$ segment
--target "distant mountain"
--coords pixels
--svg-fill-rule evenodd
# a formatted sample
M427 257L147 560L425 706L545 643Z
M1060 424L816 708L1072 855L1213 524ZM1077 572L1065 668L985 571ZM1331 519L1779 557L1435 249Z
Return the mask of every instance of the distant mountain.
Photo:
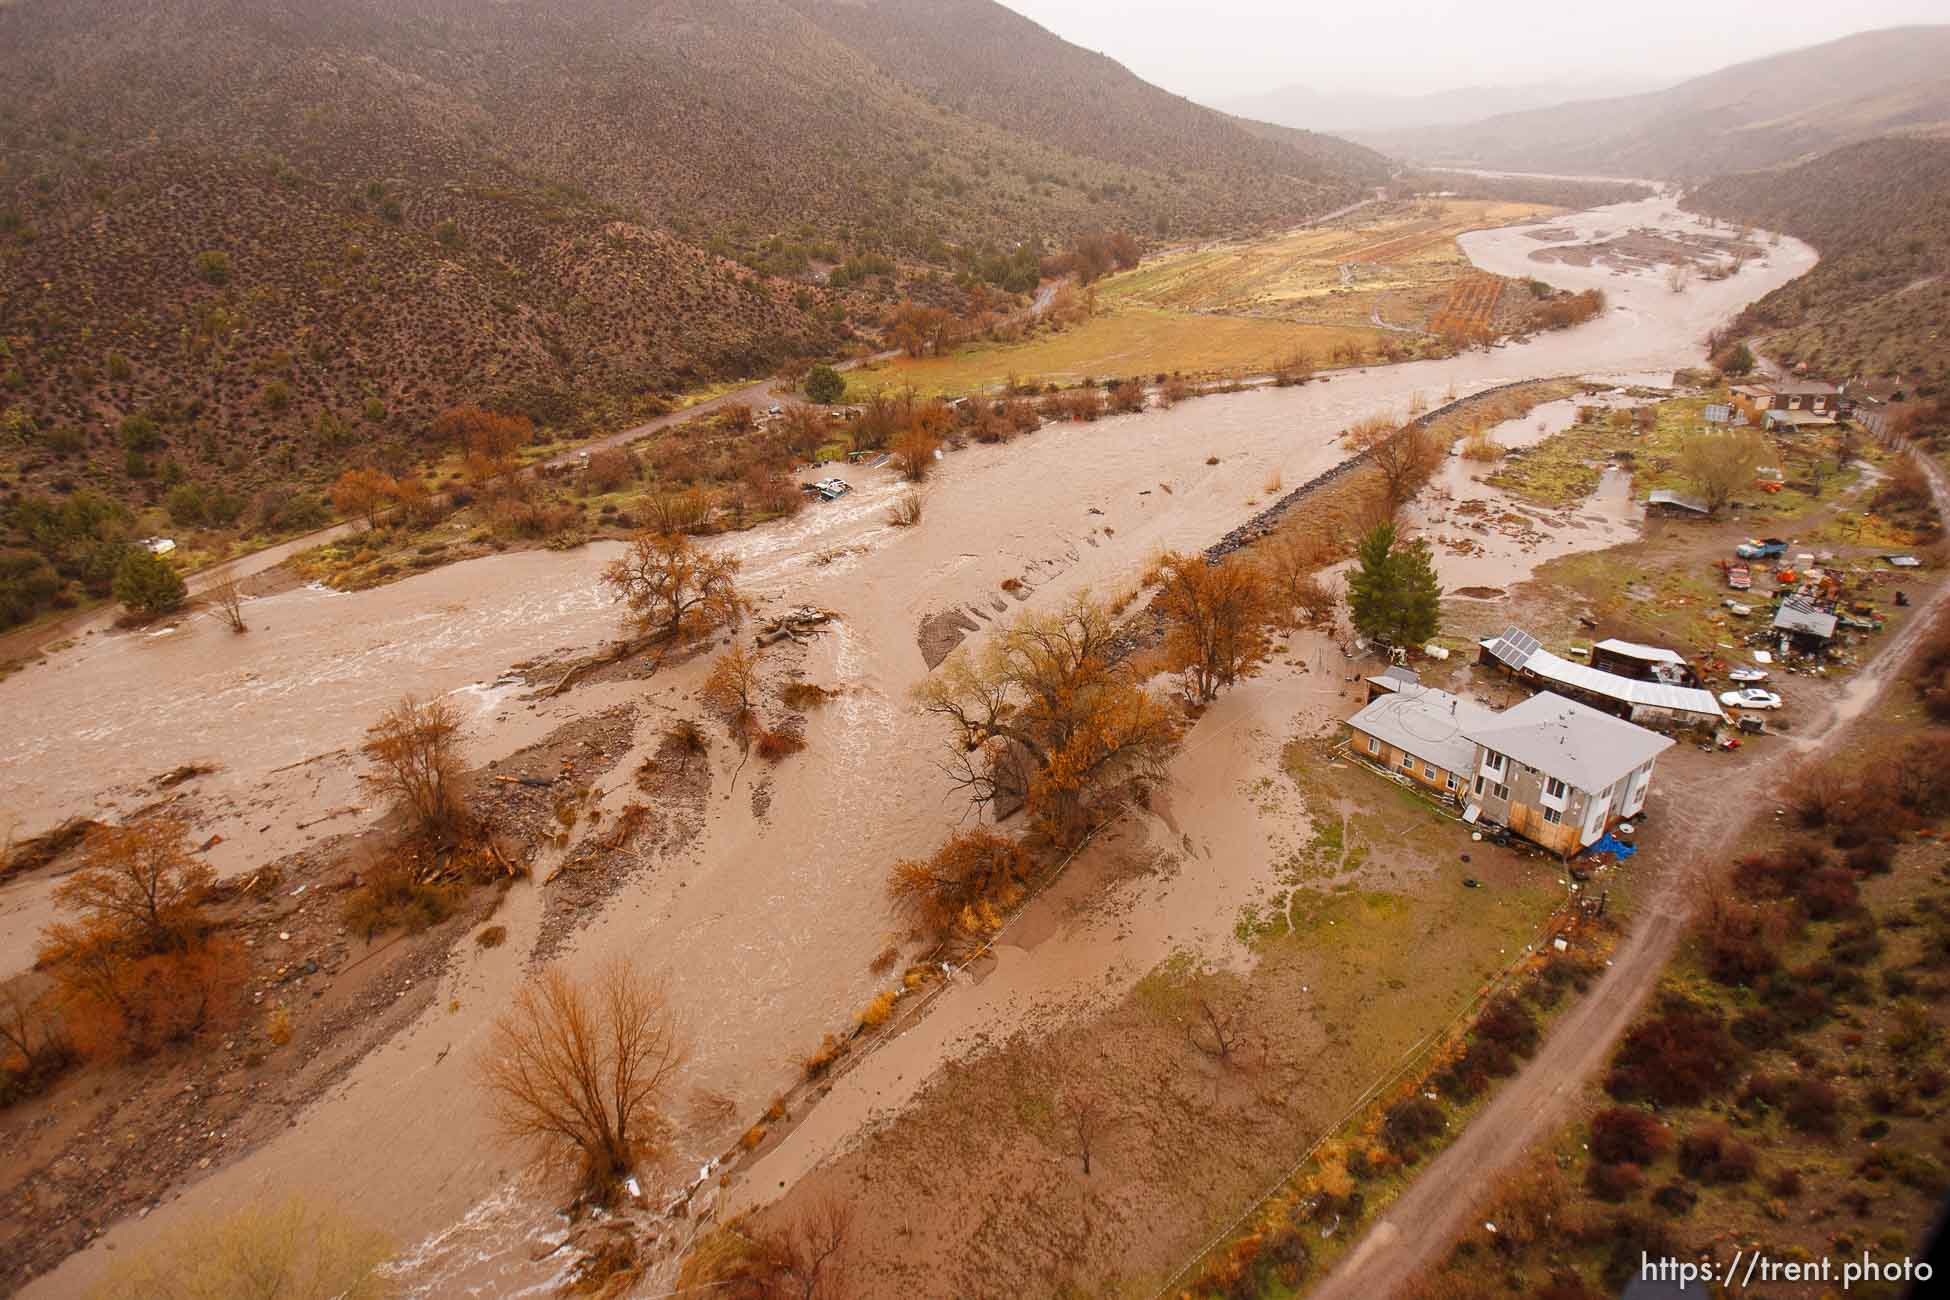
M1363 147L1300 132L1268 137L1165 91L985 0L0 0L0 415L46 442L0 490L75 482L154 502L171 476L226 480L233 489L318 480L374 448L409 449L433 413L459 400L518 406L558 429L617 423L676 390L836 348L894 292L946 294L978 252L1114 229L1184 238L1298 221L1358 198L1388 174L1387 161ZM899 291L885 277L840 292L823 273L849 257L862 267L907 266ZM141 411L161 425L161 447L125 456L116 428Z
M1213 106L1233 115L1286 126L1330 132L1378 132L1473 123L1492 116L1557 105L1572 100L1643 93L1654 89L1655 82L1603 79L1581 83L1541 83L1511 86L1485 86L1454 89L1419 95L1318 91L1298 83L1250 96L1213 101Z
M1578 102L1496 116L1462 126L1354 133L1357 139L1391 155L1425 163L1517 170L1690 180L1808 158L1851 141L1889 134L1950 133L1950 25L1880 30L1736 65L1657 92Z
M1794 167L1727 176L1702 185L1684 198L1688 208L1732 222L1785 231L1812 243L1823 256L1813 271L1752 304L1734 325L1737 332L1766 335L1768 353L1787 364L1805 363L1816 373L1838 380L1854 377L1899 382L1929 393L1950 393L1950 277L1950 140L1887 139L1854 143Z

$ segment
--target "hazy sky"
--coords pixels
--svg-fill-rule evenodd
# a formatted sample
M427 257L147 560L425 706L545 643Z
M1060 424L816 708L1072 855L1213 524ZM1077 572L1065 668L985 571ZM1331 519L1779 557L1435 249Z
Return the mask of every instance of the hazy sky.
M1327 91L1368 90L1404 94L1479 85L1577 81L1593 78L1672 81L1731 63L1878 27L1950 21L1947 0L1636 0L1601 4L1596 0L1300 0L1001 0L1071 42L1115 58L1149 81L1206 102L1296 83Z

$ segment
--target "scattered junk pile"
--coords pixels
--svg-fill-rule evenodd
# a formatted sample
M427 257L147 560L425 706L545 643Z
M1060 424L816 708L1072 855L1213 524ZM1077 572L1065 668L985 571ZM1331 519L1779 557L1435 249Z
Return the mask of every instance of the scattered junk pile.
M1890 562L1893 571L1861 566L1842 568L1831 553L1800 552L1789 557L1790 541L1778 538L1755 538L1736 546L1733 558L1717 561L1730 590L1750 592L1756 575L1773 580L1771 614L1765 625L1749 631L1741 640L1748 646L1766 648L1788 671L1819 670L1827 664L1852 662L1845 649L1856 639L1852 634L1873 634L1884 630L1884 619L1874 598L1883 594L1876 588L1914 566L1913 556L1894 557L1912 561L1907 567ZM1722 606L1736 618L1747 618L1769 607L1729 597ZM1895 592L1894 604L1908 605L1903 592Z

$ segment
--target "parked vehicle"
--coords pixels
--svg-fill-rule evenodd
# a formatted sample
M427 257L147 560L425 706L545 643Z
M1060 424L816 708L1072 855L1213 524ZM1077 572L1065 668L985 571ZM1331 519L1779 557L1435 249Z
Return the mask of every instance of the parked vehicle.
M810 484L802 484L802 490L807 494L826 501L834 501L850 492L852 487L845 480L835 477L829 477Z
M1735 547L1735 555L1743 559L1769 559L1784 555L1788 544L1785 540L1776 538L1752 539Z
M1742 667L1731 670L1728 675L1732 681L1742 683L1759 683L1767 680L1770 675L1766 669Z
M1751 574L1749 568L1744 565L1732 565L1727 570L1727 581L1730 588L1743 591L1751 589Z
M1748 687L1737 690L1731 690L1721 694L1720 701L1725 706L1754 710L1767 710L1781 708L1783 701L1779 695L1758 687Z

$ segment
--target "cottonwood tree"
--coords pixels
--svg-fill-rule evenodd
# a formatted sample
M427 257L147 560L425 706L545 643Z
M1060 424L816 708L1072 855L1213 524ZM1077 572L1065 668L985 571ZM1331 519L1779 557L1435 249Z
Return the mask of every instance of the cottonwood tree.
M215 882L214 870L188 853L185 824L176 818L162 817L124 826L100 825L90 829L83 843L83 866L52 890L53 901L61 910L85 914L144 953L185 950L208 925L199 905Z
M1061 614L1028 614L986 644L979 656L964 648L956 652L915 692L922 709L950 721L955 731L949 773L975 805L1006 808L1023 803L1053 837L1068 843L1084 829L1092 801L1117 784L1130 779L1161 779L1179 733L1169 711L1118 661L1115 624L1103 606L1080 594Z
M1018 901L1026 887L1030 863L1029 855L1015 839L979 828L956 833L927 860L906 859L896 863L889 876L888 896L898 916L919 928L944 937L954 933L981 934L1000 928L1002 910Z
M529 1146L541 1162L573 1169L582 1197L605 1204L641 1161L661 1153L671 1129L662 1107L688 1052L662 984L620 959L603 964L588 981L578 981L554 965L517 991L513 1006L495 1020L476 1069L498 1127L509 1140Z
M385 1235L359 1226L332 1211L317 1209L295 1197L275 1206L251 1206L225 1218L198 1221L109 1269L107 1277L88 1293L97 1300L217 1300L221 1297L248 1297L254 1300L378 1300L394 1291L381 1268L394 1249Z
M634 538L625 554L605 568L602 580L629 606L630 618L642 634L676 640L738 623L746 608L733 583L741 562L735 557L704 552L680 534L644 532Z
M1160 589L1158 606L1167 623L1165 650L1170 667L1182 672L1199 702L1211 702L1222 687L1228 687L1263 664L1271 649L1268 621L1273 609L1267 579L1257 568L1242 562L1209 564L1202 555L1167 553L1160 557L1153 569Z
M1751 430L1736 430L1693 437L1681 448L1678 458L1678 470L1696 489L1710 510L1716 513L1730 501L1735 493L1752 480L1756 470L1772 450L1766 439Z
M938 439L923 427L917 426L907 430L894 442L893 453L896 464L907 481L922 482L933 467L935 454L940 445Z
M702 689L703 699L725 716L733 736L742 747L748 745L757 723L756 706L760 653L742 646L734 646L719 657L713 664Z
M334 507L343 514L362 517L370 528L377 528L381 514L396 497L398 482L382 471L369 467L354 467L346 470L330 488L330 497Z
M236 1010L244 971L240 952L232 944L211 937L200 903L214 881L214 873L185 849L182 822L164 818L131 826L94 828L84 846L85 866L53 891L56 906L73 917L51 923L42 931L37 957L52 975L64 1016L84 1050L94 1055L146 1054L228 1021Z
M423 703L408 694L369 729L361 750L372 767L362 778L368 787L390 798L416 822L419 830L430 837L441 837L453 830L463 815L457 787L461 766L458 745L461 727L458 709L444 698Z
M1349 429L1346 440L1356 451L1365 455L1368 464L1379 478L1384 499L1390 513L1397 511L1410 500L1439 463L1442 451L1437 439L1423 426L1411 424L1394 429L1387 421L1369 419Z
M1364 634L1396 646L1418 645L1434 636L1440 628L1440 588L1428 542L1420 539L1399 546L1396 525L1383 522L1365 534L1357 550L1358 565L1348 575L1348 605L1354 626Z
M816 364L809 369L804 380L804 391L811 401L822 404L833 404L843 399L846 391L846 381L836 368L827 364Z

